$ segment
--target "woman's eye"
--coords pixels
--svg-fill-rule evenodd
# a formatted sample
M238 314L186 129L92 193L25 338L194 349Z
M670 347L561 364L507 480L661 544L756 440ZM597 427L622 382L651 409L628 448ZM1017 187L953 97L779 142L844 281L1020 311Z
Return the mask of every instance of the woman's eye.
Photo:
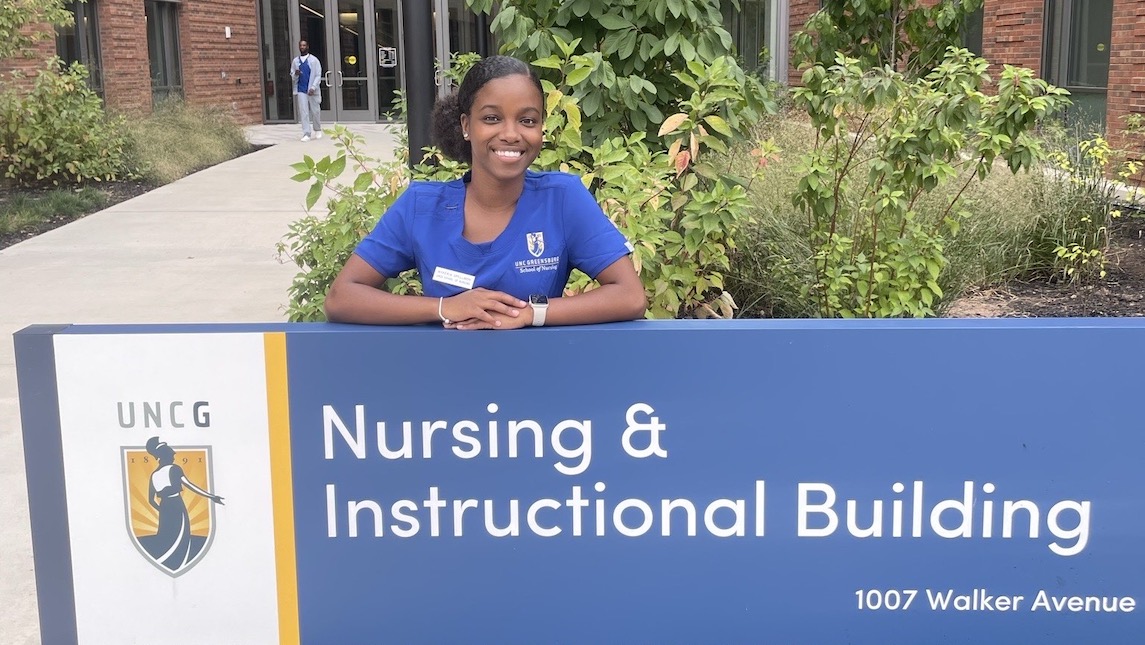
M484 121L488 123L492 123L496 122L500 119L499 118L495 116L490 115L483 118Z
M526 119L522 119L522 123L528 126L533 126L537 124L537 120L532 118L524 118Z

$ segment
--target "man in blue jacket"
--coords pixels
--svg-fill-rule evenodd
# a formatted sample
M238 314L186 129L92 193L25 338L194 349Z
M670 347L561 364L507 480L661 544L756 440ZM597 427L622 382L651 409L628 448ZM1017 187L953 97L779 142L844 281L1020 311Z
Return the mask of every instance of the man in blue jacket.
M303 132L302 141L309 141L313 138L320 139L322 135L320 119L320 109L321 95L319 84L322 78L322 65L315 56L309 54L308 42L303 40L299 42L300 55L294 58L291 64L291 74L294 84L294 91Z

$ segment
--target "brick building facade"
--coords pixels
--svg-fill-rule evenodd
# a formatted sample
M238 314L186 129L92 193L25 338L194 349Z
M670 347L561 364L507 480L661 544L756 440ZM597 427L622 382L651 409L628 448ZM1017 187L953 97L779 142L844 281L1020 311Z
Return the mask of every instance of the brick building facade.
M1109 71L1109 81L1107 123L1118 126L1124 122L1124 118L1131 114L1145 115L1145 1L1114 3L1111 56ZM1138 158L1145 156L1145 135L1130 136L1122 132L1121 127L1111 127L1111 144L1118 148L1138 151Z
M1091 121L1104 126L1113 147L1130 151L1137 159L1145 155L1145 138L1124 133L1124 118L1130 114L1145 114L1145 0L986 0L976 20L980 20L981 46L980 55L991 62L994 77L1002 64L1026 67L1052 83L1070 90L1074 94L1075 112L1099 108L1096 113L1087 113ZM789 33L796 33L820 4L820 0L790 0ZM1077 79L1069 68L1079 60L1088 60L1089 79L1083 72ZM790 67L787 72L788 83L799 84L801 72ZM1101 16L1103 11L1112 15Z
M154 68L163 48L156 44L158 13L177 22L167 31L175 36L164 53L173 54L166 65L178 72L175 87L189 104L227 108L239 124L263 123L262 96L263 88L260 79L259 32L255 0L197 0L181 3L146 0L88 0L81 9L94 26L89 33L91 50L84 56L69 56L59 41L39 41L28 57L15 57L0 62L0 72L22 71L26 75L21 84L30 84L32 76L42 68L45 60L55 55L78 60L99 71L94 75L95 88L112 108L129 114L148 113L157 97L153 87ZM77 13L77 24L67 30L74 39L85 33L84 15Z
M400 71L382 69L383 50L400 51L400 0L90 0L83 4L70 0L79 18L69 39L39 42L31 57L0 61L0 72L23 69L34 73L46 58L58 53L97 68L92 80L111 108L128 113L148 112L155 101L170 93L181 94L189 104L224 107L243 124L293 120L288 70L296 39L327 40L330 59L346 62L355 58L359 76L361 109L355 118L384 119L390 88L400 86ZM1075 92L1075 100L1104 122L1115 145L1135 145L1121 133L1125 115L1145 112L1145 0L986 0L980 15L981 54L995 65L1008 64L1029 67L1052 82ZM725 11L728 27L749 65L762 46L773 52L769 76L797 84L801 73L788 64L788 41L820 5L820 0L741 0L739 12ZM472 40L484 38L461 0L424 0L433 6L439 30L460 41L445 46L458 51L474 51ZM1078 51L1085 62L1085 78L1069 78ZM324 111L339 89L326 84L323 101ZM1113 14L1093 22L1102 11ZM318 32L321 23L331 30Z

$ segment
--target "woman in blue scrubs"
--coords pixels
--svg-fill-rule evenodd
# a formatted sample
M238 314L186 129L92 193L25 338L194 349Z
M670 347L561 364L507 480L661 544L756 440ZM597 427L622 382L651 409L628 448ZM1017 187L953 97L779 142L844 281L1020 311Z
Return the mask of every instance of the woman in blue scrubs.
M464 178L450 182L413 182L382 217L374 231L361 242L333 284L324 305L330 321L369 324L413 324L439 321L449 330L512 329L528 326L586 324L643 318L647 297L630 257L632 246L606 216L577 176L558 172L538 172L527 169L542 149L544 102L540 81L528 65L512 57L496 56L481 60L467 73L457 93L439 102L434 111L434 142L450 157L471 165ZM424 296L396 295L383 290L385 279L415 267L419 269ZM575 267L596 280L600 287L572 297L561 297L570 273Z

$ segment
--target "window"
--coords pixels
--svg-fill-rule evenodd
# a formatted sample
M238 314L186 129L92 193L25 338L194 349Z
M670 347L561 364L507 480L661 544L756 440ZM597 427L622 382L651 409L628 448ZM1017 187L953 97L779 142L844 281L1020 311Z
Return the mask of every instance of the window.
M1113 0L1047 0L1044 60L1045 77L1051 83L1069 90L1073 104L1066 113L1067 122L1104 129L1105 121L1113 8Z
M778 15L779 3L775 0L741 0L738 10L727 3L723 4L723 24L732 37L735 48L745 72L754 74L761 78L778 80L786 64L786 52L776 50L773 43L782 42L778 30L779 24ZM782 61L776 59L782 56Z
M178 34L178 4L149 0L145 3L153 103L158 103L172 96L182 97L182 84Z
M99 43L98 24L96 14L95 0L84 2L73 0L67 8L73 14L74 20L72 25L58 27L56 43L58 55L66 65L77 62L85 66L89 73L89 85L98 95L103 96L102 70Z
M982 57L983 53L983 32L984 10L983 6L965 17L962 27L961 36L962 46L977 56Z

